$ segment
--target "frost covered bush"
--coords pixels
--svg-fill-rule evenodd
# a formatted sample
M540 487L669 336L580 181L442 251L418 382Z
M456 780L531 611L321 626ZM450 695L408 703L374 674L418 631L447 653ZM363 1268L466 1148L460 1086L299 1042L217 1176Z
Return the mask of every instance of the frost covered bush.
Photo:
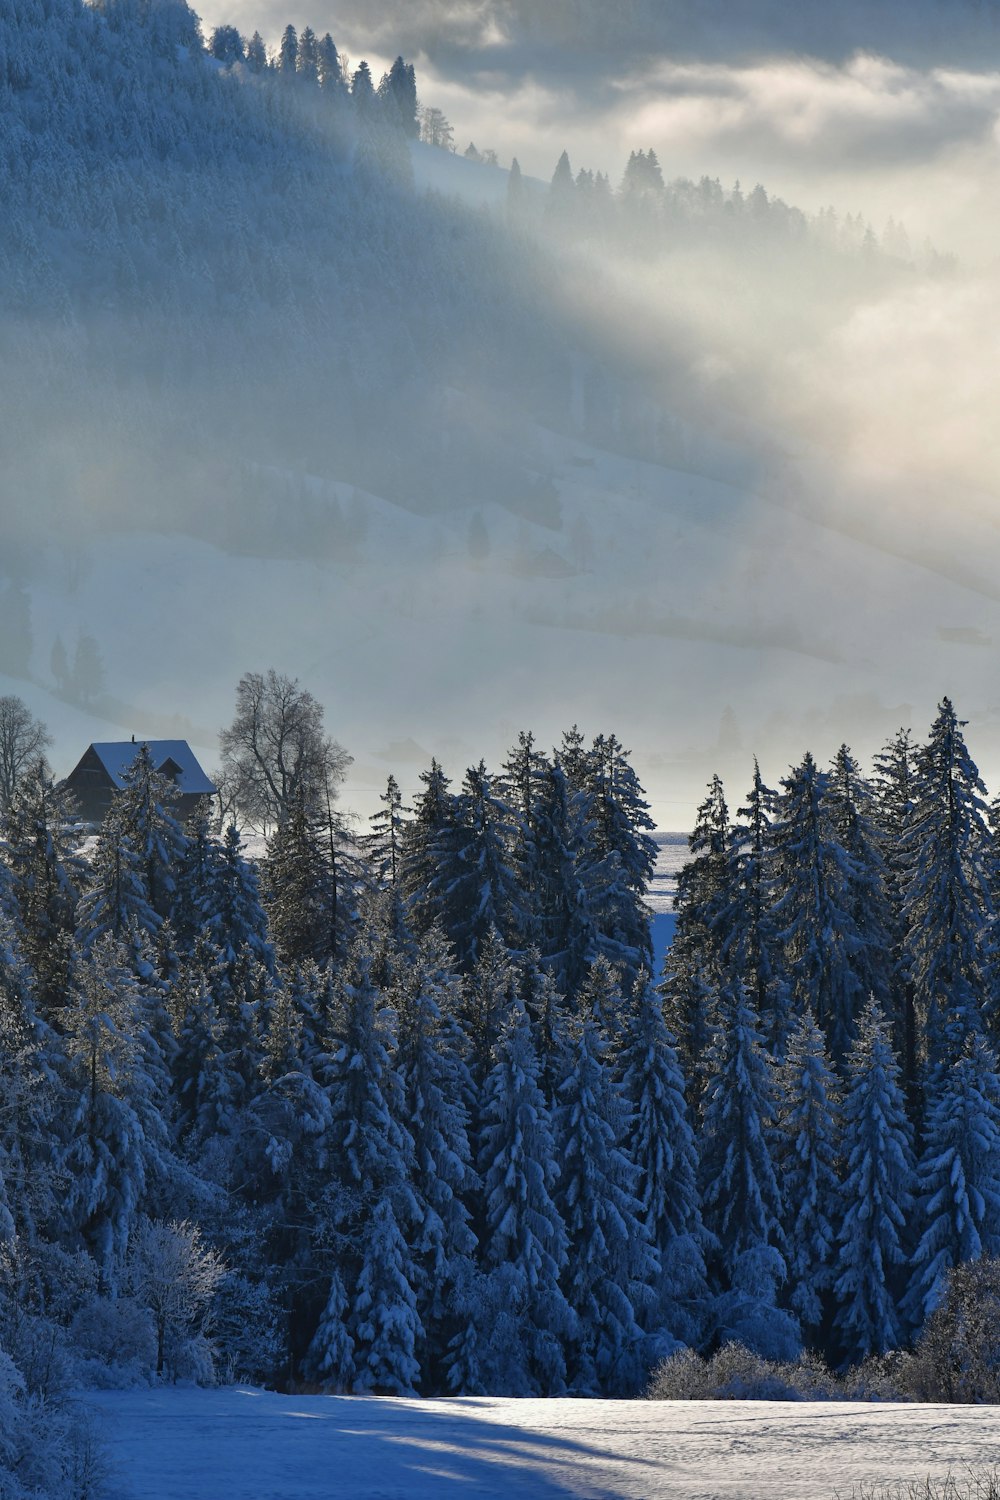
M909 1395L919 1401L983 1404L1000 1404L1000 1260L982 1259L958 1266L947 1272L943 1297L928 1319L913 1354L900 1365L900 1380Z
M871 1355L857 1365L847 1368L838 1376L841 1399L856 1401L872 1401L900 1402L911 1399L910 1386L906 1373L913 1356L903 1351L890 1351L882 1355Z
M646 1395L652 1400L806 1400L843 1399L843 1394L835 1378L815 1356L805 1354L795 1361L768 1361L737 1343L728 1343L706 1360L690 1349L681 1350L663 1362L654 1372Z
M48 1319L19 1307L7 1305L0 1323L0 1343L17 1369L29 1392L47 1399L58 1399L68 1391L76 1381L73 1358L63 1329Z
M83 1306L75 1316L70 1330L78 1385L100 1388L127 1388L147 1379L155 1366L156 1346L155 1332L151 1314L132 1297L121 1296L113 1300L107 1297L97 1297Z
M11 1357L0 1348L0 1495L5 1500L99 1500L105 1492L106 1465L102 1446L91 1416L75 1407L31 1393Z

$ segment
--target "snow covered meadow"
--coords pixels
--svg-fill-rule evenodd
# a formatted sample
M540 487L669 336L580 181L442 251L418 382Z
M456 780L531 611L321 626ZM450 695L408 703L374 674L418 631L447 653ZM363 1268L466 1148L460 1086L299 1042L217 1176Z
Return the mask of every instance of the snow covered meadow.
M411 1500L504 1496L516 1500L812 1500L847 1500L858 1486L990 1470L1000 1454L1000 1408L777 1402L668 1402L462 1398L423 1400L329 1396L287 1397L248 1388L213 1391L163 1390L90 1395L87 1402L101 1415L111 1468L110 1500Z

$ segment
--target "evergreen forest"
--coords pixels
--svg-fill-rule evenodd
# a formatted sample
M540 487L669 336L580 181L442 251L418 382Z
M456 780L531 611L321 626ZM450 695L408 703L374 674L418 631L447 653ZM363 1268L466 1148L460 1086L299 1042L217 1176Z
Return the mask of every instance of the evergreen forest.
M525 731L496 772L479 763L456 785L434 761L408 809L393 777L365 832L335 806L348 756L322 733L322 710L298 684L271 673L243 679L238 717L222 737L229 814L270 828L255 856L208 803L182 827L174 789L141 746L102 826L84 841L66 794L40 759L21 769L8 800L0 871L2 1348L30 1383L60 1359L80 1381L241 1378L288 1388L391 1393L636 1394L664 1356L738 1342L766 1359L792 1360L807 1348L838 1369L908 1344L919 1334L953 1267L1000 1252L1000 1081L997 1062L996 820L950 701L944 700L925 743L901 731L865 774L845 745L827 770L808 755L771 789L756 768L743 806L731 816L717 777L700 809L676 895L677 929L661 976L651 973L650 915L643 898L657 857L648 808L628 753L612 733L589 740L574 727L549 754ZM248 723L273 725L279 701L285 778L253 750Z

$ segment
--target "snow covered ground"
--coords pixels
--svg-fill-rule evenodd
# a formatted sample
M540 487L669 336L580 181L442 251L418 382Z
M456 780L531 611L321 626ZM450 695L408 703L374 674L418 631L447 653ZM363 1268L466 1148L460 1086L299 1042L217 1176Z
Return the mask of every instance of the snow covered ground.
M286 1397L243 1387L216 1391L164 1390L90 1394L85 1399L101 1413L114 1468L114 1500L386 1500L437 1497L627 1497L631 1500L831 1500L862 1483L991 1468L1000 1453L1000 1408L823 1403L710 1403L487 1399L408 1400L356 1397Z

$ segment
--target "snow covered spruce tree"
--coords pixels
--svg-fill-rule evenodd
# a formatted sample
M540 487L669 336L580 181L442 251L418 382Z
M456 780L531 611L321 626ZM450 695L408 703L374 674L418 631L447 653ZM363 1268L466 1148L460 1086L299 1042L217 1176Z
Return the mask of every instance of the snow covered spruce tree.
M1000 1083L995 1056L982 1034L974 1033L966 1039L962 1054L932 1086L926 1109L923 1148L918 1164L916 1186L916 1221L919 1238L911 1258L912 1279L905 1305L912 1328L918 1331L943 1296L946 1274L955 1266L984 1257L1000 1257Z
M268 928L278 956L286 964L329 958L336 948L335 921L331 884L331 873L322 840L308 813L304 787L300 786L269 842L264 872L265 900L268 916Z
M511 812L505 801L495 792L484 762L469 769L456 803L456 820L442 830L434 845L435 870L430 882L436 917L454 950L461 969L470 973L490 934L495 931L508 947L517 948L520 935L529 924L516 876L510 862Z
M943 699L927 743L917 752L912 815L906 843L908 866L903 913L906 926L906 958L914 989L921 1055L932 1070L944 1067L960 1055L967 1035L983 1026L983 989L979 949L991 910L989 891L990 837L986 821L985 789L965 744L961 724L949 699Z
M40 1015L49 1020L64 1000L68 978L69 953L85 866L77 853L80 832L73 805L61 787L55 785L45 762L38 761L19 779L6 816L4 828L6 862L10 871L20 930L20 946L34 976L37 1005Z
M186 951L217 910L222 853L220 845L212 833L207 799L201 799L201 803L189 819L185 830L187 838L175 871L175 886L170 913L171 926L179 947Z
M775 794L764 782L755 757L753 781L744 806L739 808L728 837L725 876L717 869L710 880L710 931L719 948L719 958L729 971L741 977L756 1012L772 1056L778 1054L786 1031L789 1006L788 982L783 968L778 924L773 912L769 867L772 839L771 833ZM706 807L709 829L717 830L711 840L716 843L726 821L721 808L712 816L713 797ZM711 842L704 851L712 854Z
M838 840L831 815L829 774L819 770L810 754L783 781L772 832L773 915L778 925L796 1012L809 1008L826 1035L834 1060L842 1060L854 1034L856 1016L866 997L858 964L866 943L854 916L854 864ZM776 1038L776 1056L783 1056L791 1020L785 1017Z
M911 859L908 851L912 817L915 775L915 748L909 730L900 729L875 757L873 782L876 798L873 810L883 862L889 938L889 1007L893 1022L894 1045L901 1062L904 1088L912 1095L917 1083L917 1032L914 986L906 956L904 901Z
M814 1344L825 1334L836 1251L836 1226L839 1216L839 1149L838 1088L827 1054L824 1037L808 1010L800 1016L789 1038L786 1060L781 1071L782 1094L779 1115L778 1161L785 1207L784 1224L787 1255L790 1305Z
M585 821L587 802L583 793L572 794L562 767L557 763L543 769L534 786L529 839L522 846L519 875L529 900L531 942L536 946L543 966L551 975L559 992L573 998L598 950L598 934L594 909L595 859L588 840L594 826Z
M231 1077L223 1043L223 1013L227 999L221 956L204 928L188 952L182 956L168 1004L175 1046L171 1067L171 1080L174 1099L174 1126L181 1146L196 1157L202 1145L218 1152L223 1138L236 1132L237 1123L232 1106L240 1091L238 1083Z
M852 958L852 967L862 994L875 998L886 1011L890 1003L891 917L886 890L886 869L881 849L875 793L846 744L840 747L835 757L825 790L826 808L834 837L846 856L845 868L848 909L860 941Z
M648 1362L641 1323L659 1274L658 1257L649 1239L637 1191L638 1171L626 1152L627 1108L607 1060L607 1045L598 1017L582 1007L566 1054L567 1074L558 1092L559 1103L555 1123L560 1169L556 1201L568 1235L568 1257L562 1280L566 1298L576 1316L577 1326L569 1360L570 1387L581 1392L632 1393L643 1380Z
M891 1047L889 1024L875 1002L869 1002L858 1021L857 1035L847 1060L847 1079L843 1110L845 1174L841 1184L839 1242L834 1289L837 1305L835 1323L842 1354L850 1362L900 1346L905 1328L899 1310L907 1259L906 1228L912 1208L914 1180L911 1127L906 1116L900 1084L900 1069Z
M565 995L559 991L551 974L542 968L537 950L530 950L518 959L518 995L531 1021L533 1042L539 1065L539 1082L550 1110L555 1108L557 1090L563 1079L569 1019L573 1011Z
M384 996L376 989L371 976L371 960L361 937L352 954L344 985L342 1031L328 1071L333 1121L329 1153L337 1174L327 1193L327 1238L331 1251L329 1295L312 1343L312 1364L333 1387L401 1394L412 1393L421 1375L415 1352L422 1333L413 1289L419 1278L408 1242L421 1214L410 1181L413 1141L401 1122L401 1080L390 1055L393 1043ZM339 1349L343 1367L333 1369L332 1353ZM342 1317L343 1330L333 1326Z
M90 879L77 907L77 942L86 952L105 934L121 942L132 925L148 933L155 933L161 921L150 900L139 855L127 837L110 819L106 819L99 835L90 870Z
M148 901L158 916L164 918L169 914L175 891L177 871L188 841L175 810L180 795L174 783L154 767L148 745L143 744L121 775L122 787L113 800L104 825L111 824L111 831L128 843L137 858L139 871Z
M467 1340L458 1339L453 1346L452 1380L457 1386L472 1379L473 1388L515 1394L560 1394L566 1387L566 1344L578 1325L559 1282L567 1264L567 1233L553 1196L558 1169L550 1115L539 1084L530 1020L516 995L507 1009L495 1046L496 1059L483 1087L478 1164L482 1184L481 1257L484 1279L468 1315L478 1335L473 1363Z
M422 789L414 799L413 815L403 825L400 837L400 882L402 893L409 907L410 920L417 934L423 934L442 919L443 905L434 883L440 861L449 848L458 816L457 800L450 790L451 783L435 758L428 770L420 773Z
M794 1358L801 1345L798 1323L778 1306L778 1287L786 1280L786 1244L782 1226L784 1207L776 1172L776 1084L774 1064L764 1046L758 1023L741 984L735 980L721 992L718 1029L710 1057L711 1072L704 1102L701 1154L702 1203L705 1226L715 1241L710 1263L718 1290L717 1315L722 1339L738 1341L767 1358Z
M275 952L270 940L268 920L262 900L256 865L245 857L239 833L234 825L229 825L223 836L211 910L205 914L206 925L223 958L230 978L236 966L250 960L260 964L269 974L275 971Z
M521 934L525 944L539 941L534 925L534 885L532 874L534 864L535 810L537 800L549 763L536 746L534 735L529 731L521 731L502 766L499 781L500 790L512 814L510 848L512 865L515 870L522 893L527 899L531 917L530 929Z
M588 800L587 811L594 827L588 838L593 863L588 883L599 952L620 969L627 985L633 983L640 969L652 967L651 915L644 898L656 864L657 846L648 831L655 827L637 775L621 742L613 734L596 736L587 757L584 790Z
M464 981L461 1021L468 1044L468 1055L474 1089L479 1090L495 1061L497 1042L505 1024L511 1007L518 1000L519 982L517 966L498 933L494 930L486 935L473 970Z
M106 934L76 963L69 1002L61 1017L66 1052L62 1085L65 1097L64 1134L57 1159L68 1184L59 1211L67 1244L89 1250L100 1269L104 1291L114 1292L134 1220L143 1208L154 1208L171 1181L173 1166L158 1080L152 1075L140 1041L142 996L124 949Z
M405 808L398 784L394 776L390 775L387 780L386 791L380 795L381 809L370 817L371 832L365 838L364 843L377 880L395 892L399 883Z
M0 1245L10 1253L18 1238L34 1252L45 1227L54 1221L60 1178L56 1165L62 1116L57 1070L60 1047L51 1027L38 1016L33 996L32 975L19 947L18 936L11 921L0 912ZM16 1289L7 1281L8 1295Z
M690 1345L699 1345L707 1332L708 1302L705 1256L711 1242L702 1223L698 1177L698 1155L676 1049L662 1015L662 1001L645 974L640 974L633 995L628 1033L619 1058L623 1098L627 1111L627 1152L637 1171L637 1193L640 1220L658 1259L659 1271L652 1288L653 1296L645 1311L645 1324L653 1334Z
M469 1137L469 1103L473 1085L459 1035L448 1019L457 1013L459 982L441 936L432 930L421 942L414 961L396 980L391 994L397 1017L398 1039L395 1062L400 1081L399 1100L401 1116L412 1141L411 1187L417 1206L417 1220L409 1241L414 1260L413 1287L422 1336L418 1349L425 1382L439 1389L444 1383L445 1352L457 1331L457 1304L472 1275L476 1245L469 1206L476 1183Z
M677 915L675 935L665 958L662 987L666 1020L677 1040L681 1061L697 1102L705 1090L709 1051L717 1019L716 1008L723 979L722 938L720 920L729 903L729 866L728 861L729 817L721 781L714 777L696 815L695 827L688 841L691 857L679 873L674 904Z

